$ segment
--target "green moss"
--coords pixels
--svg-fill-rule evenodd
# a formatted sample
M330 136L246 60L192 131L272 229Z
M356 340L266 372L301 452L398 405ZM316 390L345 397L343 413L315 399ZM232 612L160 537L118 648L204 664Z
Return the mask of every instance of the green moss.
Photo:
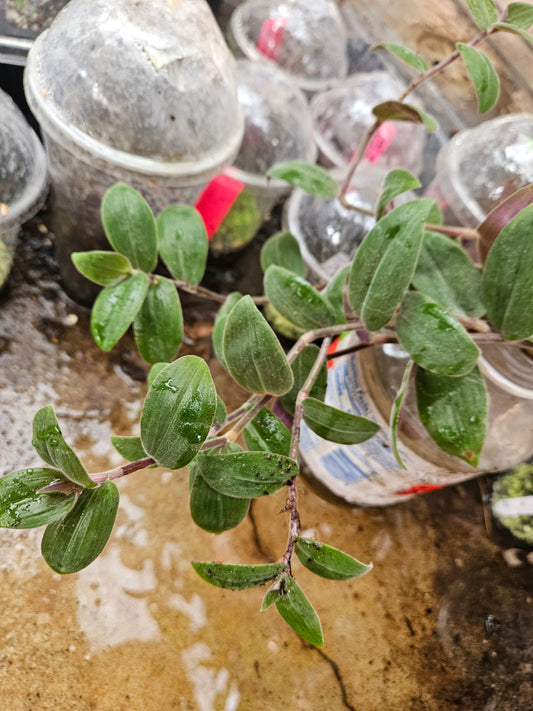
M261 224L261 215L254 196L243 190L236 199L228 213L211 239L209 245L210 251L217 253L229 252L242 248L252 240Z
M494 504L499 500L533 495L533 463L523 463L510 470L497 479L494 485L492 503ZM525 515L509 516L500 516L495 514L497 520L517 538L529 544L533 544L533 517Z

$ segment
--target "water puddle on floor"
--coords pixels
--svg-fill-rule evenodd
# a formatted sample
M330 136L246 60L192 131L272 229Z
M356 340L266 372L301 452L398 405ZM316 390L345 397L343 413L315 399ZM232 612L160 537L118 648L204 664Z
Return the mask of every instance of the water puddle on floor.
M235 711L343 709L437 711L450 708L524 711L531 708L533 664L533 567L521 558L516 566L506 564L503 552L486 538L477 482L435 493L389 509L357 511L323 500L304 482L301 487L301 508L305 532L374 564L374 570L363 578L345 583L323 581L295 563L294 573L322 619L326 645L318 650L302 642L271 608L259 614L263 589L231 593L215 588L198 579L189 562L194 559L255 564L278 559L286 546L287 524L282 493L254 503L251 515L238 528L215 537L194 527L187 506L187 473L152 469L119 481L121 504L113 535L100 558L79 574L61 577L48 568L39 555L41 531L0 532L0 699L10 711L48 710L63 711L154 710ZM120 462L110 443L110 434L136 434L146 371L129 339L107 355L99 351L89 335L87 311L67 299L54 279L38 233L27 237L0 308L1 474L39 462L31 447L31 420L38 407L53 403L65 436L91 471L104 470ZM238 402L238 390L213 363L214 376L221 391ZM209 356L209 339L204 336L190 350Z

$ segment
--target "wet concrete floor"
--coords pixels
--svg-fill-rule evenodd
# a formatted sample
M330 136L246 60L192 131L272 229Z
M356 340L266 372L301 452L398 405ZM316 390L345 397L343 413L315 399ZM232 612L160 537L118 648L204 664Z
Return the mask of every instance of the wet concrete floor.
M156 469L138 473L120 481L121 506L113 534L102 556L80 574L61 577L49 569L38 554L42 531L0 532L0 707L16 711L112 711L155 711L354 710L409 709L415 711L439 711L452 708L486 711L526 711L533 708L533 567L525 555L507 551L487 537L478 481L436 492L387 509L355 510L324 500L305 481L301 486L301 510L305 532L338 547L375 566L367 576L347 583L324 581L295 563L295 575L322 618L326 644L320 650L303 643L271 608L259 614L263 590L229 592L207 585L191 570L190 559L259 563L279 559L285 547L287 528L283 493L255 502L251 515L236 529L215 537L194 527L187 506L187 473ZM100 471L120 462L110 443L110 434L136 434L146 371L129 337L107 355L97 349L88 331L89 312L64 295L54 271L51 237L37 218L22 236L14 270L0 304L0 474L39 463L30 443L32 415L41 405L53 404L66 438L76 449L90 471ZM212 359L208 323L186 310L189 344L183 352L196 352L209 360L220 392L233 406L241 402L241 394Z

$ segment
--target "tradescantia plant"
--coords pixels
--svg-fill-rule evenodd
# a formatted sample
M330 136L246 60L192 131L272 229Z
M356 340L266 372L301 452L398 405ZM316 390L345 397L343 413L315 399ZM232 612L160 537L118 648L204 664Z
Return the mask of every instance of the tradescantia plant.
M42 557L58 573L74 573L88 565L101 553L111 533L119 503L116 479L156 465L173 470L189 467L189 508L196 525L215 534L235 527L246 517L251 500L283 489L287 492L288 542L279 562L260 565L202 562L192 564L199 577L216 586L237 590L268 585L261 609L275 605L282 618L309 643L320 645L323 640L320 620L292 574L294 555L309 571L329 580L351 580L369 571L372 567L324 542L302 536L297 494L299 473L298 448L302 420L321 438L342 444L357 444L373 437L380 428L375 422L325 405L328 350L332 340L346 331L356 334L354 350L389 342L399 343L410 357L391 415L391 442L399 463L397 423L407 389L414 388L421 422L441 449L477 467L487 425L487 391L477 363L480 343L489 340L515 347L533 338L533 186L527 186L496 207L476 230L444 226L437 206L429 199L416 199L394 208L395 197L420 185L416 177L399 168L386 175L375 209L376 222L351 261L320 290L309 284L296 238L284 231L268 239L261 251L265 298L233 293L223 297L201 287L209 243L200 214L188 205L171 205L155 217L140 193L118 182L104 196L101 212L103 226L112 250L75 253L72 261L83 275L103 287L92 308L91 331L99 347L108 352L131 326L140 354L151 366L138 437L113 436L112 443L127 463L108 471L89 474L63 437L52 407L41 408L33 420L33 446L46 465L14 472L0 479L0 527L18 528L46 527L42 541ZM492 107L498 95L498 78L488 59L473 46L500 30L531 38L527 31L533 21L533 5L511 2L502 22L492 0L467 0L481 32L470 44L459 44L455 53L430 70L424 59L404 46L381 44L420 72L399 100L376 106L374 123L359 146L340 192L328 173L318 167L292 162L277 165L269 173L325 198L345 199L346 188L368 144L384 120L422 121L432 131L436 120L403 101L415 87L461 57L473 80L482 113ZM251 395L242 405L228 415L205 362L195 355L178 356L184 328L179 290L201 294L220 303L213 330L213 347L224 369ZM302 334L287 354L259 307L266 301ZM483 264L475 265L454 237L476 238ZM293 421L289 429L274 412L279 405ZM170 276L155 272L160 260Z

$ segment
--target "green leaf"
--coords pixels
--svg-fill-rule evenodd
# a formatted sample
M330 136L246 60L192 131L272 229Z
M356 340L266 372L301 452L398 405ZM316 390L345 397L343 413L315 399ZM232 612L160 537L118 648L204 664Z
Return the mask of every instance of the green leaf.
M392 170L386 175L376 206L376 219L378 220L382 217L387 206L395 197L407 191L420 187L420 181L415 176L405 169L398 168Z
M153 271L157 263L157 236L155 219L149 206L140 193L124 183L117 183L108 189L103 198L101 206L101 213L103 228L110 244L117 252L128 258L134 268L147 272Z
M509 32L513 34L517 34L531 43L533 43L533 36L518 25L501 22L502 23L497 23L493 26L499 30Z
M264 611L278 600L281 595L281 582L279 578L269 590L268 590L263 599L260 611Z
M272 329L254 304L251 296L247 295L240 299L231 311L227 318L223 334L223 350L228 370L239 385L254 393L270 393L274 395L282 395L290 389L293 383L292 371L282 348Z
M119 454L125 459L129 461L135 461L143 459L148 456L143 447L139 436L123 436L111 435L111 442Z
M427 223L434 225L443 225L443 215L441 210L437 202L434 200L432 206L427 218Z
M445 452L458 457L473 466L477 466L485 435L487 423L487 394L483 377L477 365L470 373L461 377L448 377L435 375L419 368L415 380L417 402L420 419L432 438Z
M491 248L498 235L505 226L524 208L533 203L533 185L530 184L520 189L504 200L491 210L485 219L477 228L480 237L478 241L478 249L482 263L484 263Z
M422 242L425 219L432 205L432 201L425 199L404 204L394 209L379 221L363 241L356 253L352 266L349 283L349 301L356 314L360 315L369 330L373 331L378 330L389 322L401 302L413 276Z
M243 296L237 292L233 292L227 296L225 301L218 311L215 320L214 329L212 335L213 346L218 359L224 368L228 370L223 350L223 334L227 319L232 309Z
M250 499L242 498L236 498L224 495L212 488L203 478L195 460L190 467L190 476L189 480L190 494L189 504L192 518L197 526L211 533L217 534L236 527L245 517L249 508ZM206 450L205 454L209 456L219 456L218 452ZM230 447L223 451L232 451Z
M40 493L41 489L54 484L65 483L62 473L54 469L42 468L31 468L7 474L0 479L0 527L15 529L35 528L49 523L65 515L72 507L76 497L74 492L65 494L60 492Z
M291 432L271 410L263 408L245 428L243 433L247 448L251 451L264 451L289 456L291 443Z
M147 378L147 387L150 388L158 374L170 363L166 362L161 362L159 363L155 363L150 369Z
M247 565L200 562L193 561L191 564L198 575L207 582L218 587L234 590L242 590L261 586L272 580L283 571L285 567L285 563L279 563L260 565Z
M98 346L105 351L109 351L125 333L131 324L142 305L148 290L149 282L148 276L142 272L137 272L114 286L105 287L100 293L96 299L91 312L91 331Z
M260 254L261 269L265 272L270 265L282 266L298 275L303 277L305 274L305 266L297 239L289 231L283 231L277 233L271 237L263 244Z
M237 498L253 498L273 493L283 487L293 477L298 473L298 466L295 461L285 456L264 452L240 452L213 456L202 453L198 455L196 461L200 474L212 488L223 494Z
M401 384L393 403L390 419L391 427L391 444L393 453L396 460L402 468L407 469L401 458L398 447L398 427L401 408L408 386L414 362L409 360L403 375Z
M515 26L525 31L533 24L533 5L529 3L513 2L507 6L507 13L505 18L505 22Z
M425 72L429 68L427 62L417 53L410 49L398 44L392 43L380 43L371 48L372 50L385 49L389 51L414 68L421 73Z
M338 192L338 183L325 169L318 165L296 160L289 160L278 163L268 170L267 177L273 177L278 178L300 188L311 195L327 199L332 199L336 197Z
M293 630L297 632L302 638L311 644L319 646L323 644L323 638L321 624L318 616L308 599L293 578L287 575L282 578L280 589L281 593L279 597L275 602L277 610L281 616Z
M47 406L40 409L33 418L33 429L32 444L42 459L47 463L61 471L67 479L83 487L90 488L96 487L96 483L90 477L78 457L68 445L64 439L60 429L52 406Z
M115 252L103 251L91 251L87 252L76 252L72 253L71 258L77 270L88 279L102 286L113 286L132 273L131 266L128 259L122 255Z
M303 386L318 356L320 351L319 347L314 344L308 344L296 357L291 365L294 378L293 386L287 393L280 397L280 402L285 411L294 417L296 399L300 390ZM323 401L326 395L327 383L327 366L324 361L309 394L315 399Z
M382 122L389 120L404 121L418 123L423 123L430 134L438 128L438 123L434 117L419 108L412 105L397 101L389 100L373 107L372 111L376 117Z
M47 526L42 539L41 550L44 559L55 572L62 574L74 573L86 567L98 557L109 539L115 520L119 502L119 494L116 486L112 481L107 481L101 486L92 490L84 490L72 510L63 518Z
M478 110L480 114L487 112L494 106L498 99L500 85L498 76L490 60L485 54L474 48L458 42L457 47L459 52L474 85L478 101Z
M217 394L217 403L214 420L214 424L221 424L225 422L227 416L227 412L226 407L224 403L221 398Z
M458 318L466 317L475 318L481 317L486 311L481 296L481 273L466 253L456 242L444 235L431 232L425 232L417 266L412 281L413 286Z
M396 324L396 332L401 345L420 366L438 375L457 376L464 375L472 370L479 355L479 349L472 341L464 327L439 305L421 293L412 291L407 293L402 303L401 311Z
M533 204L523 209L504 227L495 241L487 257L482 276L482 291L489 319L495 328L504 332L506 340L519 340L530 337L533 333L533 278L533 241L530 237L533 233Z
M147 395L141 415L141 440L144 450L161 465L170 469L177 469L186 465L195 457L207 436L215 415L217 400L215 389L207 364L199 356L189 355L178 359L163 369L155 379Z
M159 242L159 251L163 261L174 278L192 285L197 285L201 280L204 274L208 252L208 240L204 222L199 212L193 207L186 205L170 205L157 216L157 231Z
M351 414L330 406L318 400L308 397L303 402L303 419L312 431L324 439L341 444L357 444L372 438L381 427L374 422L359 416Z
M276 310L285 318L299 328L309 330L334 325L336 321L335 312L328 300L323 297L311 284L301 277L282 267L272 264L267 270L264 276L264 284L265 294Z
M180 300L175 286L169 279L159 276L151 282L144 301L134 320L134 334L136 343L141 355L148 363L169 362L177 355L181 344L183 332L183 318Z
M346 318L344 314L344 289L347 283L351 265L347 264L339 269L329 281L325 289L322 294L327 300L333 308L335 312L335 322L338 324L346 323Z
M334 580L347 580L361 576L371 570L373 566L363 564L351 556L335 548L309 538L298 537L295 548L295 552L299 560L303 565L314 573L324 578Z
M486 30L498 20L498 11L493 1L494 0L466 0L472 17L481 30Z

